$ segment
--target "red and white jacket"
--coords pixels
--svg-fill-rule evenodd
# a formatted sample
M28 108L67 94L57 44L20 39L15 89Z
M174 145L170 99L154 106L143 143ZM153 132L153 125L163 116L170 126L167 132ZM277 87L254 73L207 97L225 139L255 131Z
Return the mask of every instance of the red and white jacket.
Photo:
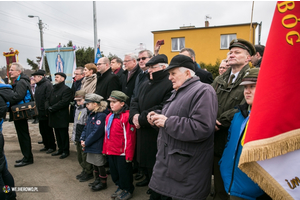
M125 156L125 159L131 161L133 160L136 142L136 129L134 125L129 124L129 110L125 110L127 111L122 112L119 114L115 114L114 118L111 125L109 138L108 140L107 133L107 126L109 118L112 114L111 112L106 118L105 132L105 136L103 145L103 149L102 153L106 155L114 155Z

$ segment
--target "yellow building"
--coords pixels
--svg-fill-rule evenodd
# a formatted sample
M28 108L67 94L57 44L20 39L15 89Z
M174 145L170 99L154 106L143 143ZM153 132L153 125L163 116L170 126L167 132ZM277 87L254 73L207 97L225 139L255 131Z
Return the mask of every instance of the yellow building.
M165 44L161 46L159 53L164 54L168 57L169 61L176 55L179 53L180 49L185 48L183 47L191 48L195 51L197 63L202 62L206 64L215 64L218 58L221 62L221 60L226 58L229 46L230 40L237 38L241 38L249 41L255 44L255 30L258 24L259 23L252 23L252 27L250 31L250 22L245 24L239 24L220 26L210 26L205 27L197 28L193 26L188 26L180 27L180 29L170 30L152 31L154 38L154 47L157 40L164 40Z

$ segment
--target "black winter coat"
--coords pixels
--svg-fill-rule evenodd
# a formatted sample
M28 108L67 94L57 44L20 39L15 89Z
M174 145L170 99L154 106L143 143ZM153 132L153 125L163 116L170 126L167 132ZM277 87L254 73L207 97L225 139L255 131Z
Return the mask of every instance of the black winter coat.
M73 94L72 99L73 103L70 106L69 122L72 123L74 122L75 108L76 100L75 102L74 98L76 91L80 90L81 89L81 85L83 78L82 79L74 81L71 87L71 89L73 93L72 96Z
M136 78L135 85L132 96L131 97L131 101L136 97L138 96L140 86L146 81L149 80L148 72L145 72L141 71L137 76Z
M128 71L126 70L123 72L125 76L125 78L122 83L122 92L124 92L129 98L126 102L127 105L130 105L132 94L133 96L133 92L135 85L136 78L141 71L142 71L139 66L138 68L135 72L130 78L128 82L127 83Z
M98 71L97 74L97 82L96 89L95 93L101 96L106 100L108 99L110 95L113 90L120 90L120 84L118 76L113 73L110 67L108 70L101 75Z
M10 102L12 100L13 94L12 87L9 85L0 83L0 122L1 120L1 119L6 117L6 114L8 110L6 102Z
M52 113L49 113L49 126L55 128L65 128L69 126L69 104L72 99L72 91L69 87L65 85L65 82L61 82L61 83L54 85L47 103L52 109Z
M36 85L37 85L35 91L35 100L39 115L38 116L39 119L42 120L47 120L48 118L46 115L45 103L46 101L49 97L53 88L53 86L51 82L46 78L45 77L39 81Z
M212 74L209 72L199 68L197 65L196 61L195 63L195 74L199 77L201 82L209 84L213 83L214 80Z
M132 125L133 116L136 114L140 114L139 119L138 118L141 129L137 129L137 143L136 141L137 149L137 160L141 167L153 168L156 159L157 147L157 138L159 130L155 126L155 128L150 125L147 120L147 116L150 111L157 110L161 110L166 101L171 95L171 91L173 90L172 83L168 78L168 72L164 71L153 72L153 80L149 80L149 73L148 76L148 80L143 83L140 87L139 91L139 95L133 99L130 108L130 116L129 121Z
M0 132L0 174L2 174L2 172L5 168L6 166L6 162L4 154L4 138L2 132Z

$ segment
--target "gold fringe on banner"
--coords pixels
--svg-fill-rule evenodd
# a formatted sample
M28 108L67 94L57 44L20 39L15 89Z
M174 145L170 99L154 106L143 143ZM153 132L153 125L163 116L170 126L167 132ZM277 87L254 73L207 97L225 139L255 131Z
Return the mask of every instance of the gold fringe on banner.
M271 138L263 139L249 142L244 145L240 158L238 167L245 173L265 191L268 195L274 199L279 200L288 200L293 199L272 176L271 176L255 161L260 161L273 158L296 150L300 149L300 129L296 129L279 135ZM271 179L271 184L269 183Z
M239 168L245 173L267 193L274 200L294 200L294 199L273 177L269 175L269 173L264 170L257 162L251 162L249 163L245 163L241 165L239 165Z

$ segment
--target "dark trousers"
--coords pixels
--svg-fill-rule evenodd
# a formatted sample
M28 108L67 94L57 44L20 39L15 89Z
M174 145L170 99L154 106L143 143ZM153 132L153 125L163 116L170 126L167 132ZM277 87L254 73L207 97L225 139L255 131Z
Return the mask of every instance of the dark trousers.
M28 123L27 119L23 119L25 120L20 120L14 121L15 128L17 133L19 143L21 151L23 155L23 161L28 162L33 162L33 156L32 151L31 140L28 127Z
M70 143L69 142L68 127L66 128L54 128L55 132L56 140L57 140L58 152L63 153L69 154Z
M48 119L46 120L39 120L39 127L40 133L42 137L43 142L46 149L56 149L55 139L53 131L53 128L48 125Z
M148 200L172 200L172 198L170 197L165 196L155 192L156 191L152 191L151 196L150 194L150 199Z
M125 190L131 193L132 194L134 190L133 180L132 169L132 164L131 162L127 163L125 159L125 156L122 156L108 155L109 164L111 175L113 181L120 189Z
M0 187L2 188L6 185L10 187L10 188L15 186L14 184L14 180L12 176L8 170L6 166L0 174ZM0 193L0 199L3 200L7 200L14 199L16 196L16 192L11 191L7 193L4 193L2 190Z
M229 198L229 196L225 190L225 189L222 177L221 178L220 167L218 164L218 163L221 158L222 157L214 156L214 162L213 166L214 170L214 185L215 193L213 199L216 200L228 200Z
M87 155L88 154L82 151L82 147L80 142L76 142L77 154L77 158L79 163L83 170L84 171L88 174L94 173L93 172L93 165L87 162L86 161Z

